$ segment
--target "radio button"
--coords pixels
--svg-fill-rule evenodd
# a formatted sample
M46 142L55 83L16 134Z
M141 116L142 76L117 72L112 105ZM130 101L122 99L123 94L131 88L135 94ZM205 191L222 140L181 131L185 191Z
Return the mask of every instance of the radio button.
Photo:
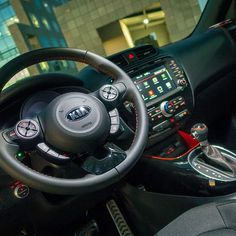
M186 109L184 110L176 115L175 114L175 119L178 121L184 119L188 114L189 116L189 111Z
M171 125L170 121L165 121L157 125L152 128L154 130L152 131L159 132L160 132L166 129L167 127L168 129Z

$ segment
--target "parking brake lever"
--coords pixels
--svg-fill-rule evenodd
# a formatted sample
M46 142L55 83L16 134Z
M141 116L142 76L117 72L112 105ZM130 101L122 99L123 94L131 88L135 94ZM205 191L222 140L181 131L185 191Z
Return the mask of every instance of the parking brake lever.
M232 173L235 177L236 173L236 159L234 162L233 160L228 158L221 153L217 148L209 144L208 139L208 129L206 125L202 123L196 123L191 129L191 133L194 138L199 142L203 153L205 154L206 160L208 163L214 167L219 168L223 171L226 171Z

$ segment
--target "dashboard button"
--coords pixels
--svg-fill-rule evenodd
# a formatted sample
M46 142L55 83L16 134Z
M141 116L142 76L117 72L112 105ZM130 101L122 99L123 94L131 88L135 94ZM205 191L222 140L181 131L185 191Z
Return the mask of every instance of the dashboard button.
M15 197L16 197L20 199L26 198L29 194L29 187L23 184L19 184L21 185L17 185L14 190L14 193Z
M162 122L162 123L157 125L152 128L154 130L152 131L160 132L167 128L171 126L171 125L170 121L166 121Z
M18 138L14 129L10 129L12 130L9 130L3 133L3 136L6 141L10 143L13 141L17 140Z
M185 118L189 113L190 112L186 109L176 115L175 118L177 121L178 121Z
M152 128L154 130L152 131L160 132L164 130L163 126L161 125L163 124L158 124L160 125L157 125Z

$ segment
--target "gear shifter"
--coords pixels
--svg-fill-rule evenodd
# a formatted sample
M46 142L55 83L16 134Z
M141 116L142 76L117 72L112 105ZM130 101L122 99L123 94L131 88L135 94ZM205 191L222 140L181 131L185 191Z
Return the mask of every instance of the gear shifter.
M202 152L205 154L205 160L208 164L225 172L228 172L234 176L236 176L236 160L232 160L232 158L227 158L227 155L223 155L223 153L221 152L215 147L209 144L207 137L208 133L208 129L206 125L202 123L199 123L194 125L191 129L191 133L194 138L198 141L199 141Z

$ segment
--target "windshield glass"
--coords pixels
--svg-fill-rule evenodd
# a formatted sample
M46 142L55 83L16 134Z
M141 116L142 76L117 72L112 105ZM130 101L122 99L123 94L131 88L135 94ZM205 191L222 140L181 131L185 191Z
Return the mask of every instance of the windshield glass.
M10 60L20 54L34 49L52 47L70 47L88 50L103 56L107 56L132 47L145 44L151 44L158 47L177 41L189 35L193 30L196 25L207 2L207 0L113 0L8 0L0 0L0 68ZM15 76L7 85L8 86L14 83L22 78L40 73L51 72L64 72L76 74L82 66L70 61L54 61L50 62L44 62L24 70Z

